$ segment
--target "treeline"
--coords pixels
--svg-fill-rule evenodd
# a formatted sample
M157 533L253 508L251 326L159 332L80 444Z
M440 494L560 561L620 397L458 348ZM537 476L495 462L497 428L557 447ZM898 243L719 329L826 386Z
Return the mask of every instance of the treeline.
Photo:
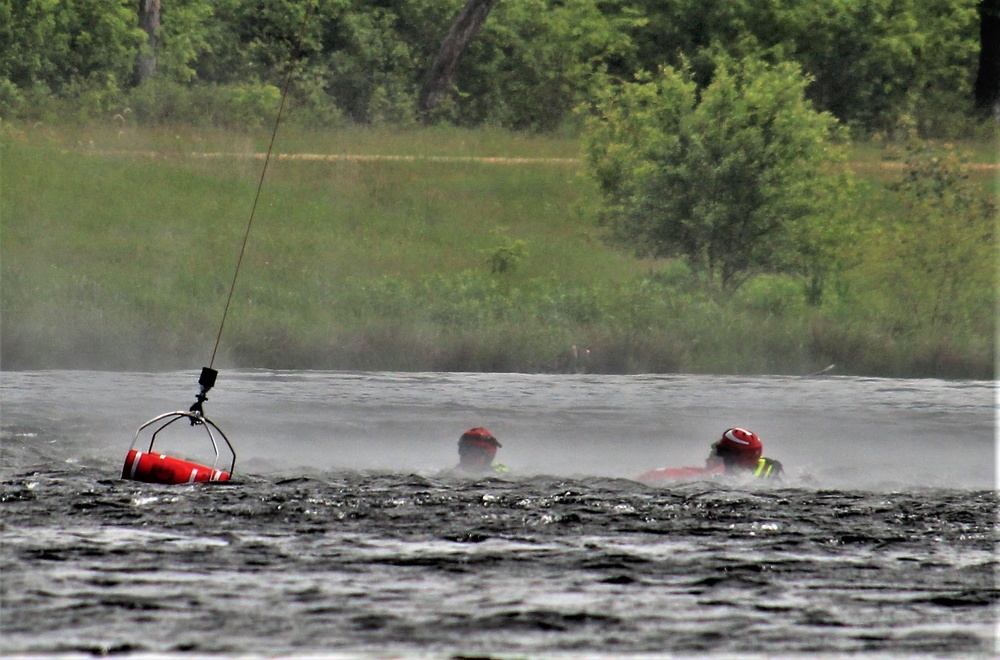
M960 137L974 132L979 118L998 109L997 0L744 0L722 3L687 0L209 0L0 0L0 118L32 121L83 121L113 117L146 123L179 122L239 127L271 121L290 65L294 64L286 117L304 126L333 127L353 122L406 125L420 122L544 131L580 126L576 109L610 86L669 67L691 71L697 84L707 85L720 58L755 59L770 63L794 62L810 80L805 94L818 110L828 112L857 135L890 132L904 119L927 137ZM421 91L455 20L465 8L478 3L486 18L453 60L454 67L444 78L448 92L430 108L421 103Z

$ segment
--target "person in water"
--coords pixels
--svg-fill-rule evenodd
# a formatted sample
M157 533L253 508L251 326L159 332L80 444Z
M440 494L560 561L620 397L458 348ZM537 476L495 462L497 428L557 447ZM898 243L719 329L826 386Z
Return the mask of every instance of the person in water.
M726 430L720 439L712 444L711 452L704 467L686 467L654 469L640 475L636 480L644 482L661 482L710 479L735 476L765 479L776 479L782 477L783 469L781 463L773 459L762 457L763 444L757 434L742 428L734 427Z
M510 471L507 467L494 461L497 451L502 445L488 429L477 427L468 430L462 434L458 443L459 463L455 469L456 473L475 474L490 473L501 474Z
M720 439L714 443L706 463L706 470L718 471L721 466L724 475L751 475L756 478L771 479L780 477L783 473L783 466L779 461L762 456L763 445L756 433L735 426L725 431Z

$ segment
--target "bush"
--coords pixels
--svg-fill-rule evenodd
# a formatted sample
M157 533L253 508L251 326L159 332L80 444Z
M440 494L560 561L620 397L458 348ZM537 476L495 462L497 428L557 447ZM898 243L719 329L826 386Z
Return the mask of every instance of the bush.
M683 258L704 281L732 290L753 273L792 269L822 271L829 228L837 226L832 208L826 202L838 176L828 165L843 156L833 140L838 136L836 121L829 115L815 112L804 98L807 80L792 63L772 67L750 57L738 63L719 57L712 82L699 91L690 70L665 69L655 76L639 78L636 82L608 89L596 104L585 135L588 163L604 197L600 218L610 228L613 239L631 248L639 256Z
M241 130L273 125L280 102L281 92L275 86L258 83L235 85L203 85L189 86L163 79L153 78L131 91L127 100L134 116L139 123L152 124L168 123L177 124L210 125Z
M738 290L734 296L733 301L737 308L759 313L767 317L800 316L806 311L806 305L803 282L798 278L782 275L761 275L751 279Z
M142 124L158 124L167 122L188 123L198 125L203 123L203 118L195 116L194 105L194 91L187 86L164 79L153 77L129 92L127 102L135 119Z
M9 121L20 114L24 101L24 96L17 86L5 78L0 78L0 118Z

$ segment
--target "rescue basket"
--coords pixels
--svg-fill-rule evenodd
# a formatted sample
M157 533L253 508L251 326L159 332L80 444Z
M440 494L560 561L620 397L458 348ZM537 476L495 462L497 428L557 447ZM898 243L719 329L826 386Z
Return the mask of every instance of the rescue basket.
M196 412L176 411L160 415L146 422L137 430L126 456L122 472L121 479L160 484L175 484L205 482L217 482L230 480L234 470L236 457L235 450L224 432L208 418ZM200 463L155 452L154 447L158 434L175 422L188 419L194 433L199 427L203 429L212 446L215 457L211 467ZM217 437L223 440L231 457L228 470L219 469L220 453ZM151 434L148 446L145 452L135 448L140 436L145 429L157 425Z

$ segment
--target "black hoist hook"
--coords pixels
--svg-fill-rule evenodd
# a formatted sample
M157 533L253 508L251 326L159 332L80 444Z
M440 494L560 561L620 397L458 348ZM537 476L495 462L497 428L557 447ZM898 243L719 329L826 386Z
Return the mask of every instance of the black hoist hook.
M218 372L210 367L203 367L199 380L200 390L196 396L196 400L189 410L195 416L191 417L191 426L203 423L201 420L204 414L202 405L207 399L207 392L214 386Z

